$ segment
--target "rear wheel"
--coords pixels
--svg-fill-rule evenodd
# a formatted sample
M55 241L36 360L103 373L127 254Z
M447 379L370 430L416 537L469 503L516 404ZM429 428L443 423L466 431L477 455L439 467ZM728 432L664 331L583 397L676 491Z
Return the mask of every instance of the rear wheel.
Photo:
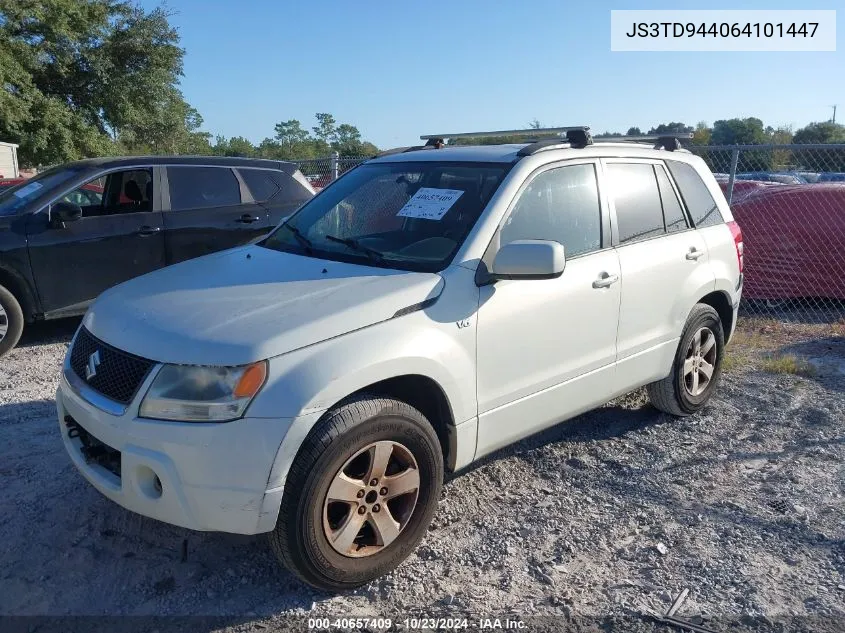
M23 330L24 318L21 307L14 295L4 287L0 285L0 357L14 347L19 340Z
M289 471L276 529L270 534L271 548L283 564L302 580L318 588L333 591L348 589L363 585L395 568L411 553L423 536L435 511L443 477L443 459L438 439L431 425L421 413L404 402L372 396L346 402L330 412L308 436Z
M695 413L704 407L714 392L720 376L724 347L724 333L719 315L711 306L704 304L697 304L690 313L678 346L671 374L662 380L648 385L647 391L653 405L660 410L675 416L687 416Z

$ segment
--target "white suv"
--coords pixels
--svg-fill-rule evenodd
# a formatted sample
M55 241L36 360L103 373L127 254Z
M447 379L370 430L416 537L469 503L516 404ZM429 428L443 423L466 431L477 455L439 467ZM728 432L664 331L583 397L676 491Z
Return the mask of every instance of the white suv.
M88 311L69 349L57 397L58 417L67 452L83 475L108 498L135 512L190 529L248 534L269 533L272 550L299 578L317 587L335 590L359 586L397 566L421 540L436 508L445 471L455 471L500 448L646 384L654 406L676 417L697 412L715 392L725 345L735 326L742 285L742 237L717 182L701 159L670 144L594 143L585 128L573 128L563 139L515 145L425 147L375 158L343 175L258 243L188 261L130 281L105 292Z

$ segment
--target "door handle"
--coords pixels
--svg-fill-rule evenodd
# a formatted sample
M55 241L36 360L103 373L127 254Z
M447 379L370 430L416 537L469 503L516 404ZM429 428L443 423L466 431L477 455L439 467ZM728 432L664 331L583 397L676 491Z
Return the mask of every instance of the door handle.
M256 222L260 220L260 217L256 216L253 216L249 214L243 214L240 218L236 220L236 222L248 224Z
M137 233L140 236L148 236L153 235L161 231L161 227L154 227L145 225L145 226L140 227Z
M592 284L592 287L598 289L602 288L606 288L610 286L615 283L619 279L618 275L614 274L608 274L607 272L603 272Z
M705 253L696 249L695 247L691 247L686 255L686 259L691 261L695 261L702 257Z

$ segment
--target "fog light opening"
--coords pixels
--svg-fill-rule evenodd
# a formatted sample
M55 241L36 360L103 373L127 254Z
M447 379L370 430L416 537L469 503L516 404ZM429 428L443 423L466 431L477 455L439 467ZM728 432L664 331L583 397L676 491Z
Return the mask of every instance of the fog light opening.
M155 500L161 497L163 493L163 488L161 480L153 470L146 466L139 466L137 469L137 482L140 490L147 498Z

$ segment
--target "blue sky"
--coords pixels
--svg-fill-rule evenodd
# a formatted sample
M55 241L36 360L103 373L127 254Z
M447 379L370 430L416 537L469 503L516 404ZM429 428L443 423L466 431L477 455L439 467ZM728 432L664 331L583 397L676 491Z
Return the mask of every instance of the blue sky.
M837 53L610 53L610 9L714 9L706 2L511 0L340 1L249 0L239 3L220 0L170 0L167 4L186 52L182 89L187 100L203 114L206 131L227 136L241 135L255 142L272 135L275 122L298 118L309 129L315 112L331 112L338 121L357 125L364 137L382 147L412 144L420 134L525 127L534 117L546 125L589 124L595 133L678 120L690 123L756 115L767 124L801 126L811 121L830 119L832 103L839 104L837 120L845 123L845 45L842 37L845 8L840 1L818 0L803 8L839 9ZM753 0L720 7L750 9L796 9L798 3L781 0ZM146 9L160 5L159 1L141 0Z

